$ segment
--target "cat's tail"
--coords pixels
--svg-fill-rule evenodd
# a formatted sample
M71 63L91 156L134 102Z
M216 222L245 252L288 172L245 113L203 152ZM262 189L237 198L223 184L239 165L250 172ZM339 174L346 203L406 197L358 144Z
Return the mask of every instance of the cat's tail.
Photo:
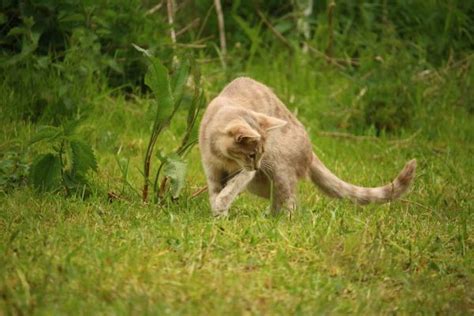
M406 192L415 174L416 166L416 159L410 160L396 178L390 183L383 186L370 188L357 186L346 182L340 179L336 176L321 162L317 156L313 152L313 158L310 170L310 177L313 183L329 196L337 198L347 198L358 204L365 204L373 202L380 203L388 202L398 198Z

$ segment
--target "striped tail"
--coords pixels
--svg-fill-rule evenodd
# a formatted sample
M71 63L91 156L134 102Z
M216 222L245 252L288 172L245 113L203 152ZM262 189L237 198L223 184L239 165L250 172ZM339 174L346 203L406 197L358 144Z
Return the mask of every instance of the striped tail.
M346 182L340 179L336 176L321 162L317 156L313 152L313 160L310 169L310 177L313 183L326 194L332 197L339 198L347 198L358 204L364 205L372 202L379 203L383 203L391 201L398 198L406 192L415 175L416 165L416 159L410 160L396 178L390 183L383 186L371 188L357 186Z

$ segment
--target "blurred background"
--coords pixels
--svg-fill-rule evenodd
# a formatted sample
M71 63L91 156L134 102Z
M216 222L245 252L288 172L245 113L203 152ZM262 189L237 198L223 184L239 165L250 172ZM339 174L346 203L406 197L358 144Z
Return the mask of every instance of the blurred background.
M427 116L433 111L439 111L439 91L449 85L445 98L451 98L450 107L461 107L470 113L474 110L472 58L474 26L474 3L470 1L407 0L353 1L278 0L262 1L227 1L223 0L169 1L132 0L64 1L43 0L20 1L8 0L1 3L0 24L1 106L2 116L33 121L54 122L76 115L92 103L96 94L115 94L140 95L147 92L143 79L147 68L146 58L132 44L139 46L169 64L174 56L185 52L194 56L201 67L211 95L237 75L250 75L272 86L290 107L318 105L325 119L324 128L340 128L359 133L370 127L377 133L412 127L415 114ZM334 80L339 81L340 89L331 95L309 92L327 90ZM219 14L223 23L219 27Z

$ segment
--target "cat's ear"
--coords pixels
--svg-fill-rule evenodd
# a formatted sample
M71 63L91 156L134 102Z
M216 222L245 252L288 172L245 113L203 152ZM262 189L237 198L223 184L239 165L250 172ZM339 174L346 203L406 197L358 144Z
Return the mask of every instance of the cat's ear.
M250 140L258 140L262 137L261 136L258 132L253 129L246 123L238 121L236 123L235 121L230 123L229 124L225 129L225 133L230 136L233 137L235 142L237 143L241 143Z
M259 123L262 129L268 132L269 131L280 128L286 125L287 123L288 122L274 117L259 113L256 113L256 116Z

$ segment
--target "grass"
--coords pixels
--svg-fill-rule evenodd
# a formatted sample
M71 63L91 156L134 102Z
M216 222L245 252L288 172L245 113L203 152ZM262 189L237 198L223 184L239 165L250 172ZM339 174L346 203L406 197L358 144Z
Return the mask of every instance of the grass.
M342 178L363 185L379 185L392 179L408 159L418 158L418 171L412 191L400 201L384 205L372 205L364 208L323 197L310 183L302 183L300 189L300 209L291 217L268 218L264 211L268 203L248 195L241 196L233 206L229 219L215 219L211 217L206 193L190 199L189 194L205 184L197 148L191 153L186 195L176 203L163 206L141 204L138 196L125 184L118 163L129 164L126 180L138 189L141 185L142 160L148 138L148 114L149 100L142 98L128 100L121 96L95 98L91 112L81 128L81 134L93 144L97 152L100 170L93 180L96 192L86 201L54 195L38 194L26 186L0 196L0 314L230 314L415 314L468 314L474 311L472 187L473 163L472 113L455 105L450 96L452 86L438 86L438 95L443 96L438 114L426 113L414 127L399 131L397 137L383 136L377 140L350 140L319 136L318 131L332 123L331 105L350 99L343 90L352 89L351 78L327 67L295 65L299 75L287 74L285 58L269 65L261 64L250 65L244 72L271 85L292 110L298 111L312 138L315 150L323 161ZM25 145L36 127L28 123L3 120L1 143L7 147L14 140ZM211 97L225 84L224 76L215 65L203 68L205 87ZM175 122L159 141L166 148L171 149L184 124L183 119ZM126 199L108 202L106 192L120 192ZM432 100L425 108L437 106L437 100Z

